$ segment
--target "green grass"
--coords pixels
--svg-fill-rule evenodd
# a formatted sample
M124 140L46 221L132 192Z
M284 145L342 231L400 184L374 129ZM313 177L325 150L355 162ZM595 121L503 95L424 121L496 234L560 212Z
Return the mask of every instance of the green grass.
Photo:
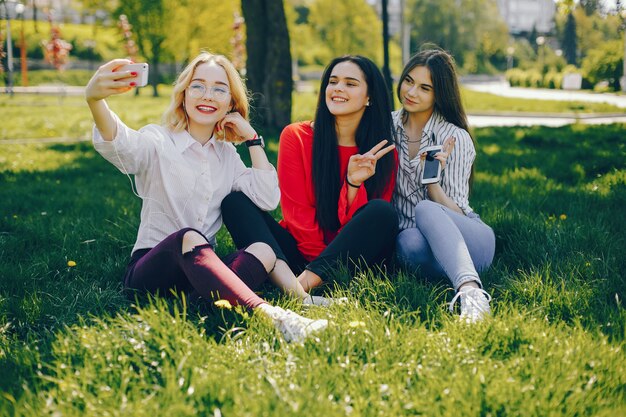
M0 97L0 111L2 115L0 126L0 141L4 139L57 138L88 138L91 133L92 122L87 108L82 97L71 96L16 95L12 98L2 93ZM468 112L523 112L546 113L619 113L622 109L606 104L513 99L466 90L464 96ZM169 103L170 86L162 85L158 87L162 97L156 98L151 97L152 92L151 88L142 88L138 97L130 93L107 100L112 108L132 127L138 128L148 123L158 123L163 112ZM314 114L317 98L315 92L303 92L293 94L292 120L296 121L311 120Z
M89 110L82 96L16 95L12 98L3 94L0 98L0 109L3 121L0 125L0 139L63 138L90 138L93 124ZM169 94L172 87L164 86L159 86L161 97L153 98L151 88L141 88L139 97L131 93L125 95L114 97L108 100L110 107L130 126L138 128L149 123L159 123L161 116L169 104Z
M626 169L623 133L626 125L592 126L575 125L559 128L477 128L478 158L472 205L497 234L495 265L481 277L493 297L494 318L472 327L460 324L445 308L452 295L444 283L427 283L411 271L363 271L341 287L326 289L331 295L350 297L348 305L306 310L266 286L264 297L311 317L328 317L332 324L326 332L302 345L286 345L268 322L242 311L219 310L209 303L189 302L180 297L126 299L119 281L134 242L140 205L130 191L129 180L98 156L88 143L60 144L0 145L0 321L0 416L177 415L226 415L249 416L376 416L405 415L472 416L476 415L613 416L626 414L626 324L625 239ZM220 232L218 251L225 255L233 246L225 231ZM270 142L270 158L275 161L276 141Z
M527 112L540 114L553 113L576 113L580 114L593 113L624 113L624 109L607 103L598 103L575 101L539 100L512 98L499 96L487 93L474 91L467 89L463 89L462 94L464 104L467 112L472 113L497 112Z

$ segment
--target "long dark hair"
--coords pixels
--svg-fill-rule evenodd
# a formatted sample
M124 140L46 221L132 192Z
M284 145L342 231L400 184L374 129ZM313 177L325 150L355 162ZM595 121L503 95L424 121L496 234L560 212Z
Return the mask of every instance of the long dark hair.
M402 102L401 91L401 87L409 72L418 66L423 66L429 69L433 84L435 99L435 108L448 122L460 127L469 132L469 127L466 114L461 99L459 84L453 57L445 51L440 49L427 49L419 52L411 57L405 66L400 77L396 92L399 100Z
M450 54L443 50L438 48L422 50L410 58L403 70L396 91L398 99L402 102L401 87L409 72L418 66L423 66L429 69L433 85L435 100L434 108L443 116L446 121L466 130L475 145L475 140L469 131L469 126L461 97L457 73L454 59ZM474 167L472 164L472 172L470 176L470 189L473 182L473 175ZM403 122L406 122L408 114L403 110Z
M323 230L336 230L340 227L337 210L340 191L344 179L340 177L338 144L335 119L326 105L325 94L333 68L339 63L348 61L357 65L364 74L367 85L370 105L366 107L356 131L356 143L360 154L365 153L382 140L386 139L392 142L392 131L391 108L387 87L380 70L370 59L356 55L347 55L334 59L326 68L322 78L315 117L312 162L312 174L317 208L315 217ZM365 182L368 198L380 198L393 173L394 158L391 152L377 161L376 173Z

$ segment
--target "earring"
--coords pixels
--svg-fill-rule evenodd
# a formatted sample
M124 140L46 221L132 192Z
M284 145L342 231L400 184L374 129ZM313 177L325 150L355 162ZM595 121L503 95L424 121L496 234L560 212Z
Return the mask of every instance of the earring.
M371 103L369 99L368 100L366 104L367 108L368 107L372 104Z

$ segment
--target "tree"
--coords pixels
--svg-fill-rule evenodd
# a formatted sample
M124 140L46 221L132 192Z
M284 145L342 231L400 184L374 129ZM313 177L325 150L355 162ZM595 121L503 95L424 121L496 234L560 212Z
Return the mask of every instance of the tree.
M587 78L593 85L604 80L608 81L610 86L616 91L620 90L619 80L623 72L623 66L624 54L623 45L621 40L612 40L599 45L596 49L592 50L582 62L581 67Z
M168 4L170 0L127 0L120 3L116 13L126 15L136 37L140 54L150 62L151 66L149 80L150 84L153 88L153 96L158 97L157 85L160 81L159 65L162 59L164 50L163 45L166 39L168 32L168 25L172 20L170 4Z
M170 13L171 17L167 37L162 47L178 62L184 62L194 57L203 49L228 56L232 53L231 39L233 32L234 13L239 11L239 0L228 0L212 1L209 8L206 0L184 0L175 2Z
M90 14L94 16L93 29L93 34L94 38L96 37L98 25L100 24L98 17L101 11L107 14L113 14L115 10L120 6L118 0L81 0L76 2L78 3L82 13Z
M407 13L412 17L411 48L415 52L423 43L433 43L447 50L453 54L459 65L471 72L477 71L482 72L491 70L491 60L495 57L499 57L504 65L506 61L505 57L508 44L508 30L498 12L495 0L407 0Z
M568 13L567 20L565 25L562 44L563 48L563 52L566 60L568 64L577 65L577 49L576 26L576 20L573 13Z
M602 15L598 13L594 13L588 16L582 7L578 7L575 3L568 1L559 3L559 12L556 17L556 26L562 43L564 39L565 26L569 18L568 14L572 13L575 20L576 38L577 56L579 61L585 57L594 49L608 41L621 39L619 28L621 21L619 16L615 14Z
M276 0L242 0L242 11L246 22L247 34L246 42L247 56L247 84L253 94L254 121L256 125L272 132L278 132L291 121L291 98L293 87L290 42L283 2Z
M590 16L596 13L602 12L602 5L600 0L580 0L580 4L583 8L584 11L587 16Z
M328 63L333 57L346 54L358 54L370 57L378 63L382 63L382 23L375 11L365 0L346 0L342 1L330 0L315 0L311 5L309 19L311 27L328 50L328 56L324 60L324 64Z

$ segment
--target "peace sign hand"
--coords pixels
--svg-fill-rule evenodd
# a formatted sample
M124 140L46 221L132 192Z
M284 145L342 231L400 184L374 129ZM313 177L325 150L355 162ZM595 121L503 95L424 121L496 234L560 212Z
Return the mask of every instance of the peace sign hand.
M368 179L375 174L377 161L396 147L392 144L384 147L388 140L382 140L369 151L362 155L360 154L356 154L350 157L347 169L347 179L349 183L354 185L359 186Z

